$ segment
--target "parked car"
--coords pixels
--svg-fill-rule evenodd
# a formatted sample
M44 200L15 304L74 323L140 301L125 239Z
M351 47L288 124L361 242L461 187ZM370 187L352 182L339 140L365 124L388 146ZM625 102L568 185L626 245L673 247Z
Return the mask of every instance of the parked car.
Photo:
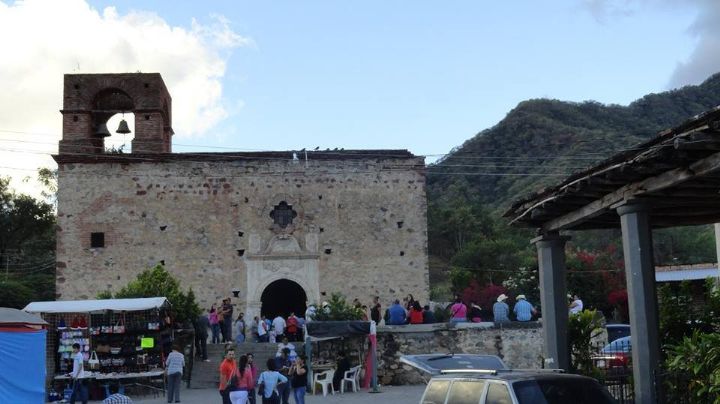
M450 369L481 369L492 370L509 369L506 365L498 356L492 355L462 354L451 354L438 353L436 354L430 354L408 355L401 356L400 361L431 375L439 375L442 371Z
M608 342L612 342L620 338L627 337L631 336L631 329L629 324L607 324L606 328L608 336Z
M450 360L446 354L442 359L432 360L433 355L423 355L423 358L416 358L420 355L402 356L401 361L426 372L431 368L434 375L430 380L420 401L421 404L569 404L573 403L594 404L611 404L617 401L594 379L582 376L566 374L555 371L529 370L512 370L505 367L497 369L472 368L467 357L474 356L484 357L481 355L468 355ZM459 367L441 369L434 361L442 361L450 366L454 360L459 363ZM479 363L488 359L478 359Z
M607 369L620 368L629 368L631 364L632 349L631 342L631 337L627 336L615 340L606 345L598 354L593 356L592 359L595 367Z

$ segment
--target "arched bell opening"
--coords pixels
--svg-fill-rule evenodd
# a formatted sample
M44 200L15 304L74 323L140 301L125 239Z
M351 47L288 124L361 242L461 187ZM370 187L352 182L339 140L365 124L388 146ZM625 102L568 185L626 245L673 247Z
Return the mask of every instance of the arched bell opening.
M132 153L132 142L135 137L135 114L131 112L116 113L107 121L106 126L110 135L104 138L104 149L105 153Z
M286 317L292 312L299 316L304 316L306 308L307 295L304 289L296 282L286 279L280 279L269 284L264 290L261 297L261 314L271 319L279 315Z
M95 97L92 103L92 136L98 153L130 153L132 140L135 132L134 105L133 99L125 92L117 88L108 88L99 92Z

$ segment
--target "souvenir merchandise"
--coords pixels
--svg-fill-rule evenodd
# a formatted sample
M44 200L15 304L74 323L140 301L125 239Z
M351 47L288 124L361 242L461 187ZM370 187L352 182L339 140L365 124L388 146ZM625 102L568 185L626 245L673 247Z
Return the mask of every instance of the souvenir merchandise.
M124 316L123 317L123 318L118 320L116 324L112 327L112 333L117 334L124 334L126 330Z
M172 329L164 327L160 321L160 313L156 311L132 312L108 312L93 314L90 321L92 326L88 332L91 336L91 344L97 357L99 374L122 374L147 372L154 368L163 366L162 360L167 344L163 345L160 341L172 341Z
M93 351L88 361L89 368L92 370L98 370L100 367L100 362L97 356L97 355L96 351Z

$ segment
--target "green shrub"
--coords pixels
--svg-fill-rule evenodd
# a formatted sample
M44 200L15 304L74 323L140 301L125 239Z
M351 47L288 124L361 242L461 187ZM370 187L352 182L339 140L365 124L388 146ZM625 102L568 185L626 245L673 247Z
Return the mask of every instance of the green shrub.
M592 353L593 355L592 339L598 336L602 332L604 324L604 319L601 313L595 310L584 310L580 313L570 315L568 325L568 338L570 346L571 356L571 370L577 372L588 375L593 375Z
M442 305L436 305L433 311L434 311L434 316L437 323L449 322L451 314L449 308L441 306Z
M670 395L678 392L682 395L686 389L690 394L692 403L709 403L720 404L720 335L716 333L702 333L695 329L691 336L686 336L677 344L668 346L666 365L668 370L688 378L688 382L682 386L668 386Z
M347 303L347 302L343 295L339 293L333 293L326 307L317 309L314 318L315 321L338 321L361 320L363 315L362 309L358 308Z

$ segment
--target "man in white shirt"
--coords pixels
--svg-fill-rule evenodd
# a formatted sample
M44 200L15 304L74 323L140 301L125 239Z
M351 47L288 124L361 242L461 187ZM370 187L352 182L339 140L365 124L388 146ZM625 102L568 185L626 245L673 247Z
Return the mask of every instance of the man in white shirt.
M583 311L583 303L579 296L575 294L572 298L572 301L569 306L569 313L571 314L575 314L579 313Z
M263 314L257 324L258 343L259 342L268 342L268 333L267 326L265 321L265 317Z
M79 399L83 404L87 404L88 400L88 390L85 378L84 367L84 360L82 352L80 352L80 344L75 342L72 346L73 350L73 369L69 376L72 378L73 384L73 392L70 400L70 404L75 404L75 400Z
M315 305L311 304L308 304L305 314L305 323L309 322L313 320L316 313L316 309Z
M282 316L278 315L273 319L272 323L276 338L281 340L283 338L286 325L286 322Z

